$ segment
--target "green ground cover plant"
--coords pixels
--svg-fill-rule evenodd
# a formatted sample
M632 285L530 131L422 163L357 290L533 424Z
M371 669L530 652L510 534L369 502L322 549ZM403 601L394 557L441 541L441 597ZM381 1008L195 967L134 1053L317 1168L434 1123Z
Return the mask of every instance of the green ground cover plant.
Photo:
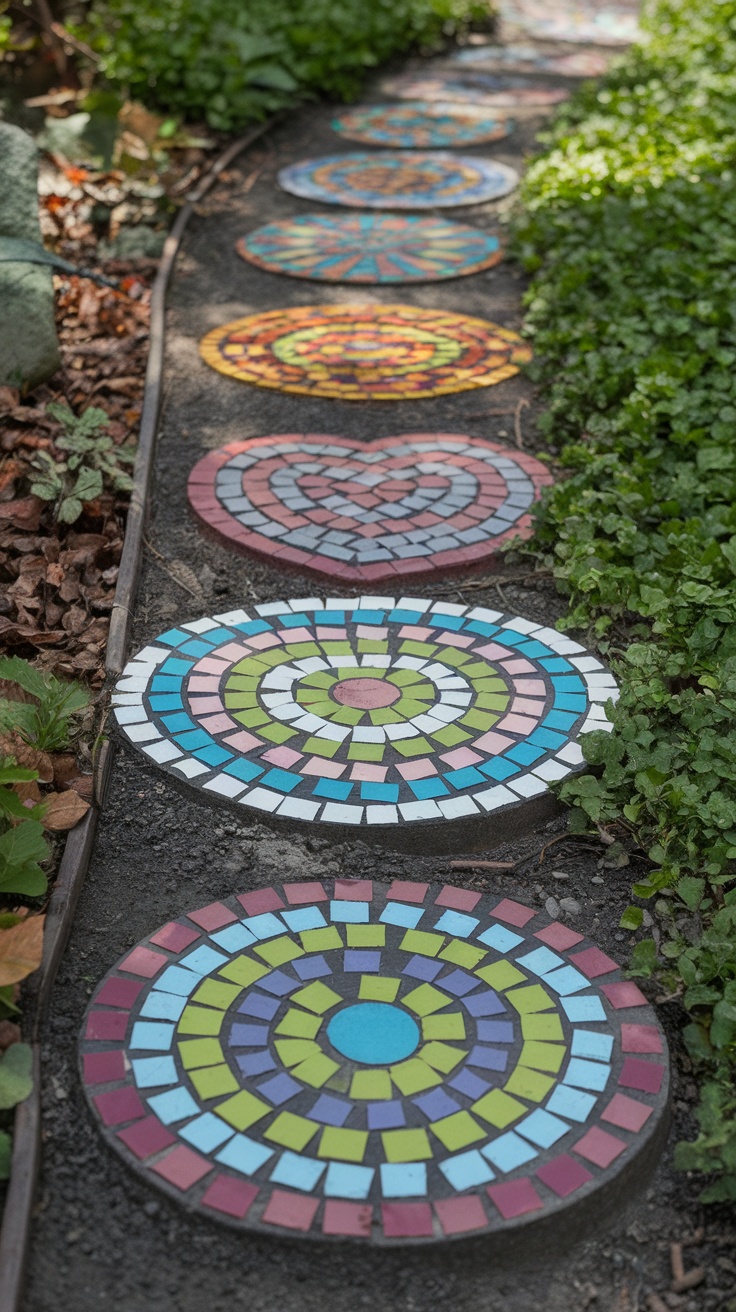
M536 373L550 403L541 424L570 473L548 496L531 550L544 556L571 602L568 626L591 629L620 677L624 694L610 713L616 733L589 735L584 750L594 772L561 788L577 829L618 821L655 864L621 923L630 930L641 927L647 902L655 914L656 938L642 938L634 948L634 973L658 973L668 990L679 993L691 1019L684 1036L690 1055L704 1075L697 1141L678 1147L678 1166L711 1174L704 1200L736 1199L736 538L736 0L659 0L644 17L651 40L619 59L602 83L586 85L563 111L526 178L515 236L517 254L533 276L526 321L536 347Z
M102 72L113 82L123 85L136 98L190 118L204 117L213 127L228 130L262 117L308 94L322 94L345 100L357 94L366 73L383 60L416 44L431 43L471 21L488 22L489 7L485 0L332 0L212 0L95 0L84 33L103 57Z

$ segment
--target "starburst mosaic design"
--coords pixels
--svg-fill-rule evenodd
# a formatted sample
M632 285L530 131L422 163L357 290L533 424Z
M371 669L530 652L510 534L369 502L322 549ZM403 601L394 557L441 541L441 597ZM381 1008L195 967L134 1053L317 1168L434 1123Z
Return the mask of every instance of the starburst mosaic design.
M282 308L249 316L210 331L200 343L203 359L218 371L252 384L291 393L339 398L343 400L411 400L494 385L516 374L520 365L531 358L531 350L516 333L487 321L455 313L405 305L346 305Z
M584 763L578 736L591 730L610 729L604 704L618 695L613 676L577 643L537 623L486 609L404 596L279 601L182 624L159 635L128 664L112 695L116 716L126 738L153 762L197 790L199 797L242 805L285 820L364 827L390 840L393 827L421 824L423 835L454 820L480 820L546 793L549 781L561 779Z
M530 507L551 478L545 466L524 452L454 434L410 434L364 443L329 436L292 434L233 442L201 458L189 475L189 501L198 517L231 544L254 551L281 565L295 566L345 582L374 583L406 574L440 572L484 562L508 539L531 533Z
M365 284L394 284L435 281L470 275L497 264L504 257L498 237L479 229L442 218L370 214L330 216L315 214L276 221L256 230L236 243L238 252L248 261L271 272L320 281Z
M667 1094L666 1048L654 1014L636 984L622 979L618 964L578 932L523 904L447 885L338 879L287 884L229 897L172 920L126 954L98 987L87 1012L80 1047L82 1079L95 1119L110 1145L148 1182L203 1214L249 1229L379 1243L438 1242L469 1234L501 1232L564 1212L567 1204L591 1201L646 1149L662 1120Z
M350 139L370 145L376 145L389 148L430 149L454 148L502 139L513 130L512 121L491 116L486 110L478 110L468 106L465 110L453 102L446 104L424 101L417 101L400 105L380 105L360 106L344 111L332 121L333 130Z
M474 205L501 198L518 186L519 177L515 170L496 161L441 152L415 152L406 150L397 152L365 153L346 153L303 161L282 169L277 177L284 190L299 197L336 205L386 209L418 209Z

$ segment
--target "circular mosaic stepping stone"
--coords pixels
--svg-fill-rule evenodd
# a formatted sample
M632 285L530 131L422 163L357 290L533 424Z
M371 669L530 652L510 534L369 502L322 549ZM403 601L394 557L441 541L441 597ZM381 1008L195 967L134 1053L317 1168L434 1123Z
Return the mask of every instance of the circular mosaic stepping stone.
M504 21L522 26L529 35L548 40L613 45L627 44L643 39L644 35L638 24L638 5L632 6L630 10L591 3L576 4L575 8L555 13L546 0L503 0L500 13Z
M497 264L503 257L499 238L479 229L441 218L371 214L328 216L313 214L277 221L256 230L237 243L237 250L248 261L271 272L322 281L368 284L391 284L434 281L469 275Z
M194 466L189 479L189 500L199 519L231 543L266 556L269 560L330 576L343 582L373 583L403 574L444 571L486 561L507 539L531 533L530 508L544 486L553 482L545 466L524 452L455 434L408 434L365 443L327 436L290 434L231 443L205 456Z
M524 106L545 106L557 104L569 98L569 92L563 88L556 88L532 86L515 79L477 75L472 81L437 77L419 77L409 74L405 74L386 80L380 85L383 92L403 99L465 103L473 104L477 107L502 108L518 108Z
M558 76L585 78L602 76L609 66L610 56L598 51L577 51L562 55L544 55L534 47L521 45L501 46L488 45L461 50L453 56L451 62L474 66L531 68Z
M496 161L439 152L388 151L380 153L348 153L303 161L282 169L277 176L281 187L290 194L324 203L365 208L396 209L418 209L474 205L504 197L518 185L519 174L513 169Z
M361 106L344 112L332 121L332 129L346 137L366 144L397 148L434 149L471 145L503 138L514 129L509 120L498 120L483 110L462 109L455 103L447 104L419 101L400 105Z
M456 841L466 829L480 836L536 821L540 802L549 807L548 785L583 765L579 733L610 728L603 705L618 695L613 676L577 643L537 623L486 609L410 597L365 596L273 602L183 624L159 635L128 663L112 695L116 716L128 740L167 773L196 789L201 799L226 800L287 821L321 822L400 846L403 834L411 847Z
M622 979L618 964L577 932L516 901L421 883L339 879L329 886L317 881L249 892L194 910L165 925L125 955L96 990L80 1040L82 1078L95 1120L107 1141L140 1176L193 1210L248 1230L389 1244L441 1241L478 1234L504 1242L520 1225L534 1243L534 1221L589 1222L591 1212L617 1206L659 1150L668 1090L667 1048L655 1015L635 983Z
M204 360L218 371L250 383L291 393L339 398L343 400L399 400L449 394L496 384L518 373L518 366L531 358L531 350L516 333L489 322L454 313L407 305L344 304L290 308L251 315L210 331L199 345Z

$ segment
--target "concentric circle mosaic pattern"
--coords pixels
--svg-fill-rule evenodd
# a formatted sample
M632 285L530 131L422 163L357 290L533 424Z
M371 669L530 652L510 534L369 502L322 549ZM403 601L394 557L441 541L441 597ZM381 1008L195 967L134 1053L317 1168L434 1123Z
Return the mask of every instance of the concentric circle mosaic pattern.
M465 103L471 104L477 107L518 109L522 107L554 105L569 98L569 92L562 88L540 87L523 83L515 84L514 79L486 76L483 83L483 75L479 74L470 79L431 77L417 77L411 74L404 74L382 82L382 89L385 93L402 99Z
M277 221L256 230L237 243L237 250L245 259L271 272L322 281L368 284L391 284L433 281L469 275L497 264L503 257L498 237L482 230L441 218L366 214L332 217L316 214Z
M488 45L463 49L453 56L451 62L473 66L496 66L521 68L550 73L557 76L584 78L601 76L606 72L611 57L599 51L577 51L567 54L548 55L542 53L533 46L516 45L504 46Z
M103 981L90 1004L81 1041L82 1076L93 1112L108 1140L146 1180L203 1212L249 1228L392 1243L443 1239L508 1229L590 1198L635 1157L658 1123L668 1093L665 1045L654 1015L636 984L622 979L616 963L579 933L514 900L489 898L455 887L396 881L390 887L367 880L338 880L329 889L319 881L250 892L205 906L163 926L131 951Z
M381 153L346 153L303 161L286 167L279 172L278 180L284 190L299 197L337 205L389 209L417 209L473 205L504 197L518 185L519 177L515 170L496 161L441 152L386 151Z
M455 102L445 105L434 102L418 101L399 105L375 105L358 107L345 111L332 121L333 130L346 137L366 144L395 148L434 149L459 147L500 139L509 134L513 127L509 120L498 120L483 110L479 111L469 108L465 113Z
M603 705L618 694L613 676L577 643L534 622L488 610L410 597L365 596L361 598L306 599L269 603L185 624L161 634L127 665L113 695L116 716L127 738L156 763L211 797L226 799L288 819L356 826L394 826L483 816L545 792L548 784L582 765L579 733L610 727Z
M519 365L531 359L531 350L516 333L489 322L459 314L406 305L342 304L281 309L249 316L210 331L199 345L204 360L219 371L249 383L290 393L334 397L344 400L411 400L494 385L517 373Z
M264 555L273 563L304 568L347 582L373 583L402 575L467 567L488 558L504 540L531 533L530 508L543 487L553 481L544 465L522 452L456 434L406 434L366 444L322 435L284 435L231 443L206 455L194 466L189 479L189 500L197 516L229 542Z

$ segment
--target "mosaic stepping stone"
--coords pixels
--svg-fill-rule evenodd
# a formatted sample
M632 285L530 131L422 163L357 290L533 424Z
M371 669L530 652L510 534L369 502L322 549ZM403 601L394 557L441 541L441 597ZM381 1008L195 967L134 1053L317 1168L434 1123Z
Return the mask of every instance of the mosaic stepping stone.
M578 932L521 903L446 885L340 879L287 884L232 896L173 919L123 956L94 993L80 1039L81 1077L99 1132L141 1178L201 1215L249 1230L325 1239L352 1238L376 1245L442 1241L477 1234L503 1242L520 1226L533 1245L537 1221L546 1237L553 1217L567 1230L573 1216L620 1207L621 1189L643 1183L660 1147L669 1089L666 1042L648 1000L605 953Z
M464 111L455 103L444 104L434 102L419 101L400 105L379 105L361 106L344 112L332 121L332 129L346 137L366 144L397 148L434 149L457 147L501 139L514 129L510 120L499 120L483 110L478 111L469 107Z
M418 209L474 205L501 198L518 186L519 176L515 170L494 160L441 152L387 151L380 153L349 153L306 160L282 169L278 175L278 182L284 190L296 196L331 204L364 208L395 209Z
M528 34L539 39L607 45L620 45L642 40L644 35L638 24L638 3L629 8L601 6L594 3L577 3L574 8L554 12L546 0L501 0L500 10L502 19L506 22L523 27Z
M559 76L578 78L602 77L609 65L611 57L599 51L577 51L566 54L549 55L542 53L532 46L516 45L503 46L486 45L462 49L453 56L451 62L467 66L514 68L536 70Z
M189 500L197 517L231 544L266 556L267 560L330 576L336 581L369 584L407 574L440 572L486 562L503 541L531 534L530 508L544 486L553 482L545 466L526 453L456 434L406 434L369 443L319 435L283 435L230 443L200 459L189 477Z
M410 100L468 103L477 107L500 108L513 108L554 105L569 98L569 93L566 89L535 86L517 79L476 75L473 81L438 77L418 77L412 74L402 74L397 77L384 80L381 85L382 91L386 94Z
M291 393L351 400L413 400L494 385L516 374L520 364L530 361L531 351L518 334L487 321L449 312L407 305L349 304L285 308L249 316L210 331L199 345L203 359L215 369L246 382Z
M277 823L317 822L395 846L424 844L434 851L470 832L480 838L532 824L553 808L548 785L583 766L579 734L611 727L604 706L618 695L614 677L576 642L536 622L487 609L412 597L361 596L271 602L181 624L157 636L127 664L113 692L114 712L126 738L153 763L197 792L199 799L246 807Z
M482 230L439 217L369 214L329 216L312 214L274 222L256 230L237 242L237 251L248 261L271 272L321 281L369 284L390 284L435 281L469 275L497 264L503 257L499 238Z

